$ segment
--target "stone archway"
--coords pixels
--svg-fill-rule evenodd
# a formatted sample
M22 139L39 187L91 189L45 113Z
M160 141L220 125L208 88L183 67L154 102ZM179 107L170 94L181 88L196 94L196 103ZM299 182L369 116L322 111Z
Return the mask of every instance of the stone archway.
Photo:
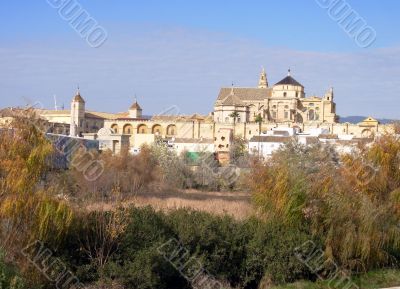
M371 135L373 135L371 130L369 129L364 129L363 131L362 129L361 136L364 138L369 138L373 136Z
M172 124L173 125L168 125L167 128L167 132L166 134L170 136L173 136L177 134L177 130L176 125Z
M154 126L153 124L152 130L152 134L159 135L163 134L162 133L162 129L161 125L157 124L155 124Z
M115 134L118 134L118 125L117 124L113 124L112 123L111 128Z
M130 135L133 134L133 128L131 124L127 124L125 125L124 125L123 129L123 133L126 134Z
M148 131L147 125L143 124L139 124L141 125L138 125L137 129L137 133L140 134L146 134Z

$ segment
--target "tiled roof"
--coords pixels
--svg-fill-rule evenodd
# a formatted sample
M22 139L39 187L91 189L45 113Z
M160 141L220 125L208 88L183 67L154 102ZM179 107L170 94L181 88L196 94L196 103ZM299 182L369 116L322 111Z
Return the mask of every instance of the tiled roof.
M64 116L70 115L70 110L41 110L38 112L42 115L66 115Z
M214 141L213 139L208 139L204 138L200 139L190 138L175 138L174 140L170 140L174 143L206 143L210 144L215 142Z
M250 140L250 142L288 142L292 139L291 137L275 136L253 136Z
M113 113L98 112L92 111L87 111L85 114L86 116L94 118L111 119L116 119L122 117L128 117L128 113L126 112L113 114Z
M158 115L152 116L151 120L156 121L182 121L197 120L201 120L203 121L208 119L208 116L204 116L199 114L194 114L192 115Z
M244 105L240 98L234 94L230 94L220 102L224 105L239 105Z
M268 88L250 88L238 87L234 87L233 89L233 93L236 97L242 101L261 101L271 97L272 93L272 89ZM217 104L219 104L231 94L232 90L232 88L221 88L217 100Z
M292 77L289 75L287 76L283 79L274 85L288 85L299 86L303 87L303 85L301 84Z
M138 103L137 102L136 100L135 103L132 104L130 108L132 110L137 109L138 110L142 110L142 109Z

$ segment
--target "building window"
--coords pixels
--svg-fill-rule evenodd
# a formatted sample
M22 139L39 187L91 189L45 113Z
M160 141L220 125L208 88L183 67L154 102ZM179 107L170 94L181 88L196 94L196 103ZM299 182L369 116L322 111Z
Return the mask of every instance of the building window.
M273 105L272 108L275 109L276 109L276 105Z
M290 107L287 105L285 105L285 109L288 109Z
M251 135L251 130L249 130L248 134Z
M298 96L298 92L297 91L295 95L297 99Z
M286 119L290 118L289 117L288 111L285 111L284 114L284 118Z
M272 113L272 118L275 119L276 119L276 112L274 110Z
M285 98L287 96L287 92L284 92L283 95Z
M312 110L309 110L308 115L308 120L313 121L311 120L315 120L315 114L314 110L310 109Z
M309 106L313 107L314 105L314 103L310 103Z

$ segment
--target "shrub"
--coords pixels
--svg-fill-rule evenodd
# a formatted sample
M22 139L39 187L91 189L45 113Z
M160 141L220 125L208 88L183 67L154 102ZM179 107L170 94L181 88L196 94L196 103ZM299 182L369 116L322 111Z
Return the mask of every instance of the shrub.
M268 165L255 167L254 173L256 182L249 182L254 191L254 201L268 219L281 220L287 225L303 226L317 238L324 240L324 248L327 258L331 258L343 268L358 271L391 264L395 261L393 252L399 252L400 240L400 232L398 225L400 220L398 196L399 178L399 163L400 141L392 136L384 136L370 147L361 148L358 154L346 155L339 158L329 146L318 145L307 147L292 142L274 155Z
M6 263L4 259L4 254L0 249L0 288L9 289L21 289L26 288L26 286L23 280L15 270L16 269L7 264Z

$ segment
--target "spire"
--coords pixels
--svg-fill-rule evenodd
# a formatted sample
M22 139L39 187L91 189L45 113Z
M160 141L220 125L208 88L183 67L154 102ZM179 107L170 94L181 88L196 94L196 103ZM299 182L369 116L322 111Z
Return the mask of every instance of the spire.
M78 84L76 93L73 99L73 102L78 102L85 103L84 99L82 98L80 94L80 89Z
M135 95L135 101L130 107L128 113L130 118L138 118L142 117L142 109L138 103L137 101L136 94Z
M289 67L287 76L291 76L291 69Z
M258 84L258 88L268 88L268 84L267 77L264 67L262 67L262 71L260 75L259 83Z

